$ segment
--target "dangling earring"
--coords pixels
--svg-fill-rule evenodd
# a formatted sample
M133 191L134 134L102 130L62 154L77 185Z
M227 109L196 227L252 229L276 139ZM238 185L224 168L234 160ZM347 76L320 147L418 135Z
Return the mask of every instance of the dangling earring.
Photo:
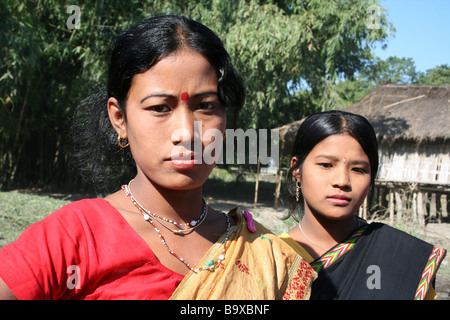
M129 143L128 140L126 145L122 145L121 140L121 138L119 134L117 138L118 145L122 148L127 148L129 145ZM125 140L124 138L123 140Z
M301 185L300 184L298 180L296 183L296 202L299 202L300 200Z
M225 140L227 135L226 130L223 135L223 140Z

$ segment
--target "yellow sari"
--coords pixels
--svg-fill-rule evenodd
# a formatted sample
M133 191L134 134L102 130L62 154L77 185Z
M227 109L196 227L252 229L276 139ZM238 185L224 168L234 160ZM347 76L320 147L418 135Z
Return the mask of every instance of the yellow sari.
M190 271L184 278L172 295L170 299L185 300L205 300L209 299L216 300L268 300L281 299L294 300L309 299L312 281L316 278L316 273L308 263L287 244L261 225L253 222L251 216L248 212L244 213L245 217L234 208L229 214L231 218L235 218L237 222L233 227L226 245L225 260L221 261L213 271L205 270L197 273ZM210 265L223 253L223 242L227 236L223 235L216 244L211 247L199 263L194 268Z

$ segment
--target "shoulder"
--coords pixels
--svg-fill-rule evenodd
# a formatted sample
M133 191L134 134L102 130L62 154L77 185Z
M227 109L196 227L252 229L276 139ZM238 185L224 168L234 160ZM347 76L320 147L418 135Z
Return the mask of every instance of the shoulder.
M92 199L85 199L77 201L72 202L66 205L55 211L43 220L41 221L44 223L49 222L54 220L70 222L73 219L90 220L108 216L116 209L107 201L103 199L97 198Z
M301 254L301 250L303 249L298 242L293 239L288 233L285 232L281 234L280 233L279 238L282 240L292 247L292 248L300 254Z
M314 259L304 248L287 233L284 233L280 234L279 238L288 244L289 246L295 250L295 252L302 256L307 262L311 264L314 260Z
M0 259L2 263L0 270L1 277L6 282L17 297L27 299L43 299L47 298L56 299L62 295L66 286L62 285L65 280L67 266L75 265L84 267L88 260L90 247L88 243L92 233L94 223L90 217L95 217L102 208L107 208L109 203L100 199L90 199L74 202L66 205L55 211L42 220L27 227L17 239L0 250Z
M391 259L391 261L408 261L408 268L415 264L423 270L429 263L434 264L436 271L446 254L446 250L411 235L388 225L380 223L372 223L365 229L364 236L360 238L364 245L371 249L372 254L377 256L381 259Z
M381 223L371 223L366 229L364 233L365 235L369 235L373 234L376 242L380 243L382 242L387 244L391 248L402 248L402 246L406 250L410 249L416 255L420 254L429 255L434 253L432 252L440 252L440 255L445 255L446 251L443 249L425 241L406 232L395 228L391 226Z
M46 243L50 244L64 239L64 243L70 242L77 243L86 237L86 232L90 233L106 219L115 209L107 201L97 198L95 199L87 199L73 202L66 205L55 211L40 221L28 226L15 242L16 244L24 243L28 244L33 243Z
M414 297L423 299L426 295L427 299L435 297L435 291L431 283L434 278L439 267L446 254L446 250L411 235L403 231L382 223L371 223L366 229L364 233L369 240L365 242L370 245L372 255L378 256L379 261L386 261L387 265L386 269L392 270L398 267L398 273L392 272L393 276L400 279L407 274L411 274L410 278L414 278L418 286Z
M364 235L368 235L373 237L381 241L387 242L404 243L409 243L421 245L432 245L406 232L386 224L377 222L371 222L364 231Z
M270 275L268 266L272 266L275 277L269 276L272 279L283 279L283 299L293 298L290 296L301 297L309 297L310 291L310 285L317 275L305 258L290 245L267 228L255 220L249 211L243 211L237 215L240 217L240 238L244 243L244 247L247 248L247 255L252 256L251 260L262 266L266 275Z
M69 213L90 212L103 211L113 209L112 205L107 201L103 199L99 198L94 198L90 199L85 199L72 202L62 207L54 212L56 215Z
M237 208L233 208L228 214L236 219L236 225L241 227L241 232L247 233L249 234L253 234L257 236L261 234L266 234L270 236L274 234L271 231L255 220L253 216L249 211L245 210L240 210Z
M245 210L241 212L237 211L236 214L238 218L238 222L241 226L241 236L247 240L248 245L252 246L256 249L261 250L267 250L267 252L280 252L287 257L291 257L301 256L301 254L286 241L285 241L276 235L271 231L253 218L253 215L249 211Z

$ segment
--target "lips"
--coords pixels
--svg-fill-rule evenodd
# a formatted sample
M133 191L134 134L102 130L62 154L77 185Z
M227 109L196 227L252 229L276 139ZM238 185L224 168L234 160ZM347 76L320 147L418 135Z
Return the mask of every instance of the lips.
M337 205L346 205L350 203L352 199L344 195L339 194L335 194L327 197L327 200Z
M194 167L196 163L195 163L196 161L192 159L193 160L170 160L170 163L175 167L182 169L186 169Z
M171 158L166 158L165 161L167 161L175 167L181 169L188 169L193 167L197 164L201 164L201 157L200 157L194 153L189 153L187 154L179 154L175 156L169 157Z

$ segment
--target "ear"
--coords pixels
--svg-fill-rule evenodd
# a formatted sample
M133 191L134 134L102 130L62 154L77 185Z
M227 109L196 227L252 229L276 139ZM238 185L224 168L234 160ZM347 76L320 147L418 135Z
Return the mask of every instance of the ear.
M290 166L292 170L292 176L299 182L301 182L301 169L300 162L298 158L294 156L294 157L291 158L291 161Z
M108 100L107 105L108 113L110 121L113 127L120 137L124 140L128 138L127 133L126 123L125 119L125 115L116 98L112 97L111 96Z

